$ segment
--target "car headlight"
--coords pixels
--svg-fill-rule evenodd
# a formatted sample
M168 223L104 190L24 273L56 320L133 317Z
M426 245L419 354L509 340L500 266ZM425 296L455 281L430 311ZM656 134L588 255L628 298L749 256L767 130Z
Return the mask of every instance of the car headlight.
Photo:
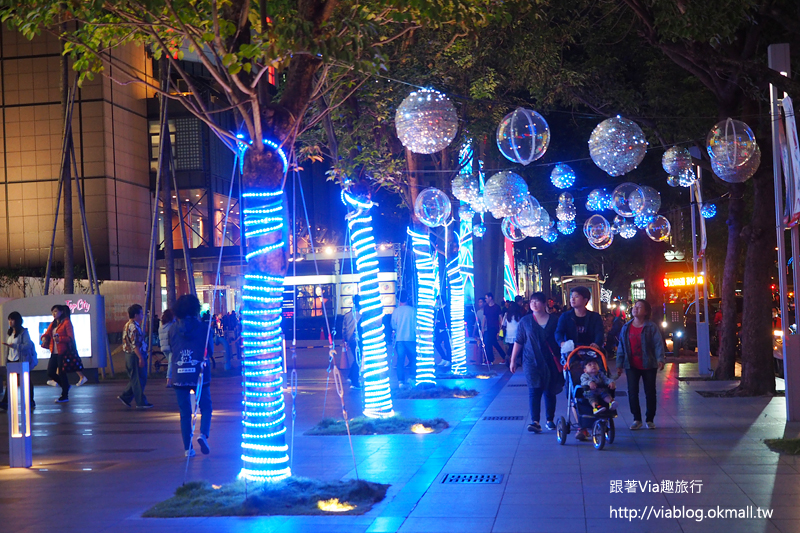
M783 335L783 331L781 330L774 330L773 333L774 336L777 337L782 337Z

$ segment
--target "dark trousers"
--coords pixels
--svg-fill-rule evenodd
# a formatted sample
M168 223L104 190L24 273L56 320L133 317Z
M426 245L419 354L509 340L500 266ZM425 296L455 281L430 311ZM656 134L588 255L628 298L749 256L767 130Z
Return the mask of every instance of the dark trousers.
M176 394L180 415L180 423L184 449L187 450L191 447L192 429L191 423L192 417L192 409L190 395L191 387L174 387ZM209 435L212 412L212 405L210 395L210 384L204 384L200 393L198 405L202 416L200 426L200 433L206 437L210 436Z
M487 358L490 364L494 362L494 348L498 351L502 359L505 359L506 354L499 342L497 338L499 331L498 329L486 329L483 335L483 340Z
M435 338L435 348L442 360L450 362L452 358L450 340L447 330L443 330L436 333Z
M646 422L653 422L656 411L657 402L656 393L656 385L657 369L653 369L639 370L634 368L626 369L626 373L628 385L628 394L631 412L635 421L642 421L642 416L639 398L639 379L643 381L646 400Z
M416 372L416 343L409 341L395 341L395 349L397 358L396 365L396 369L398 382L402 382L406 380L405 367L406 357L409 362L409 367L410 379L414 379Z
M7 409L8 404L9 384L7 370L6 371L6 385L3 397L0 400L0 405L3 409ZM34 387L32 383L30 383L29 392L28 404L31 408L35 408L34 393Z
M126 367L129 377L129 382L126 388L120 396L126 403L130 403L134 398L137 406L142 406L148 404L144 391L147 381L147 359L143 367L139 367L139 360L136 354L125 352Z
M357 349L357 342L355 338L354 338L347 342L353 359L349 369L348 378L352 385L358 386L360 382L360 370L356 351Z
M48 378L56 382L61 388L61 398L68 398L68 393L70 386L66 373L62 371L58 371L62 364L62 359L60 355L53 353L48 362L47 374Z
M532 422L540 422L541 402L542 396L544 395L545 401L546 421L553 421L555 416L556 404L556 395L546 391L545 388L539 387L533 388L529 386L529 395L531 418Z

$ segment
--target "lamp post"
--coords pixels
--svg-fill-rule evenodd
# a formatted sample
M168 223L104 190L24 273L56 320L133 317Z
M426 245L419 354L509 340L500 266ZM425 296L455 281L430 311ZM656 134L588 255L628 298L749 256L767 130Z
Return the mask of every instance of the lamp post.
M7 366L9 411L9 451L11 468L28 468L32 466L32 444L29 397L30 399L30 374L28 362L8 362Z

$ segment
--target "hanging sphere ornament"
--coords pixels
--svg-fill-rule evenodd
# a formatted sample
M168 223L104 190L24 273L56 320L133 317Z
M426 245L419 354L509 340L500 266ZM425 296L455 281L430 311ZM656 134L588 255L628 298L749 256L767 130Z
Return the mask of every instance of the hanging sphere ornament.
M708 152L712 159L716 159L719 165L728 169L734 169L743 165L756 153L756 142L754 134L748 125L740 121L729 118L727 120L717 123L709 133L706 140Z
M663 215L659 215L646 227L646 233L651 240L658 242L666 241L670 237L671 227L669 221Z
M558 200L559 204L573 204L574 202L574 198L572 194L568 192L563 192L565 193L560 194Z
M524 200L520 210L514 217L515 219L515 223L522 228L538 223L540 216L541 207L537 199L529 194Z
M655 219L655 215L649 214L640 213L635 216L633 220L634 224L637 228L642 230L646 229L647 225Z
M561 233L565 235L569 235L573 233L576 229L576 224L574 220L559 220L557 223L557 230Z
M603 239L599 241L588 241L591 247L598 250L602 250L608 248L613 242L614 238L614 234L609 234L608 237Z
M536 225L540 226L543 230L552 227L553 223L549 214L545 208L540 207L538 211L538 219Z
M611 176L621 176L635 169L641 162L647 150L647 142L644 134L638 124L630 120L617 116L608 119L600 123L592 132L589 142L590 155L595 164Z
M639 186L633 183L626 182L617 186L612 193L611 208L619 215L626 218L635 216L635 212L630 204L631 196L636 195L636 196L640 195Z
M554 228L550 227L543 233L542 238L545 242L549 243L553 243L557 240L558 232Z
M475 212L472 207L468 204L462 204L459 208L458 213L460 221L471 221L475 214Z
M395 122L398 137L404 146L412 152L420 154L429 154L439 152L448 146L455 138L458 128L458 118L454 106L446 96L435 90L426 88L413 92L405 98L396 111Z
M661 200L660 193L652 187L646 186L640 186L636 193L630 195L628 202L631 208L635 214L655 215L661 207Z
M479 195L474 201L470 203L470 205L474 211L478 214L482 214L488 211L488 208L486 204L484 195Z
M468 175L458 175L452 180L451 189L454 197L459 200L469 203L474 202L480 194L480 186L478 178Z
M697 176L693 168L689 168L681 171L677 177L678 179L678 184L682 187L689 187L693 185L697 180ZM713 165L713 159L712 161L712 167Z
M701 216L705 219L710 219L714 217L717 213L717 209L715 204L704 204L700 212Z
M559 221L565 221L574 220L576 216L576 207L571 203L560 203L556 209L556 216Z
M620 226L618 232L620 236L626 239L632 238L637 234L637 229L634 223L630 220L626 219L624 223Z
M611 225L611 232L614 234L618 234L621 226L624 224L626 219L618 215L616 215Z
M498 147L503 156L513 162L527 165L543 156L549 145L550 139L550 132L548 124L542 116L535 111L523 108L518 108L503 118L498 127L496 137Z
M485 183L484 192L484 197L486 205L494 217L498 219L509 216L513 216L520 212L525 201L529 195L527 185L522 177L510 171L505 171L497 173L493 176Z
M554 168L550 176L551 181L554 186L560 189L565 189L570 187L576 182L576 176L572 168L568 165L559 163Z
M746 181L754 175L760 165L761 159L761 152L760 148L757 144L755 151L752 157L743 165L734 169L729 169L720 165L718 161L712 158L711 162L713 171L721 180L731 183L741 183Z
M677 176L681 171L692 168L692 158L688 148L674 146L667 150L662 157L662 166L667 173L672 176Z
M420 192L415 202L415 214L421 223L429 227L443 226L450 217L452 208L450 198L442 191L436 188L427 188Z
M525 239L526 235L523 233L521 228L514 223L513 218L509 217L504 218L501 224L501 229L505 237L514 242L519 242Z
M484 224L479 224L473 227L473 235L478 238L479 238L483 237L486 231L486 228Z
M667 184L672 187L679 187L680 185L680 181L678 177L671 175L667 177Z
M611 226L607 219L601 215L596 214L589 217L584 224L584 234L590 242L595 241L600 241L607 238L611 233Z
M611 194L605 189L593 189L589 195L586 204L586 209L591 212L599 212L610 208L611 204Z

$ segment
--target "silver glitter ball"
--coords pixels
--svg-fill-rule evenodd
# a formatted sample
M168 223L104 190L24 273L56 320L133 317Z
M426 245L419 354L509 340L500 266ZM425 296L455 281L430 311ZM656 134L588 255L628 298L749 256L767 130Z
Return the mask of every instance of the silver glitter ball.
M513 216L520 212L525 201L528 196L528 188L523 178L513 172L507 171L497 173L493 176L485 183L484 194L486 205L494 217L499 219L504 217Z
M595 164L611 176L621 176L635 169L641 162L647 152L647 141L641 129L635 122L618 116L610 118L600 123L592 132L589 142L590 155Z
M480 187L479 180L475 177L468 175L458 175L452 180L451 189L454 197L459 200L469 203L474 202L480 194Z
M670 176L678 176L681 171L692 168L692 158L689 150L683 147L674 146L665 151L664 155L662 157L662 167Z
M450 100L443 94L433 89L422 89L412 93L402 101L396 112L395 123L398 137L404 146L412 152L420 154L429 154L439 152L448 146L455 138L458 128L458 118L454 107Z

